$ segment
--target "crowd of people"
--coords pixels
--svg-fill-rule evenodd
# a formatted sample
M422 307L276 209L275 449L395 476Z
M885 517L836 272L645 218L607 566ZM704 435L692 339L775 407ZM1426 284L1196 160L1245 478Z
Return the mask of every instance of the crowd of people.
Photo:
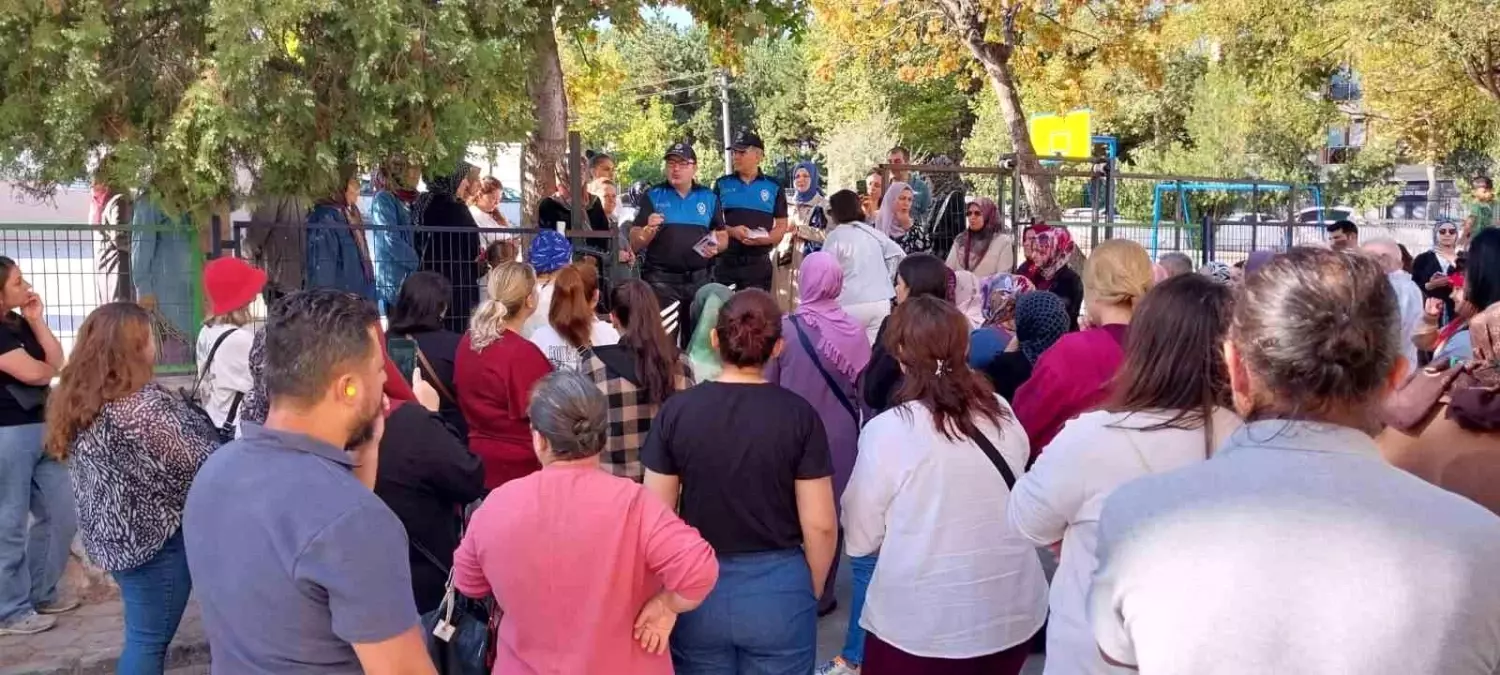
M976 198L947 258L909 251L922 182L898 174L883 190L823 192L815 165L798 166L791 195L760 172L761 139L741 134L731 175L699 185L693 147L676 143L665 154L668 181L645 191L623 235L640 278L612 278L595 252L545 228L524 242L444 231L413 251L452 250L394 276L369 265L319 268L329 282L280 294L261 323L248 310L277 276L237 258L211 260L203 276L209 316L197 338L199 374L189 393L155 384L153 317L135 303L110 302L90 314L66 363L39 298L14 262L0 257L0 634L38 634L77 604L57 588L76 528L90 559L118 582L126 611L120 673L159 673L191 592L201 606L215 672L465 672L439 644L463 627L483 631L492 649L472 655L496 673L1016 674L1044 640L1047 673L1500 672L1500 464L1491 459L1500 439L1500 229L1487 222L1437 225L1434 250L1407 262L1394 241L1363 241L1341 222L1333 246L1256 252L1239 268L1169 254L1156 261L1130 240L1102 241L1081 263L1067 229L1036 220L1012 235L992 202ZM418 223L489 214L498 185L482 182L466 204L467 167L411 195L412 170L390 166L374 211ZM834 660L817 663L818 618L833 612L840 567L852 586L844 643ZM308 248L368 261L360 238L323 242L308 229ZM330 223L349 214L331 199L314 210ZM546 212L565 221L572 206L560 191ZM600 208L618 193L595 177Z

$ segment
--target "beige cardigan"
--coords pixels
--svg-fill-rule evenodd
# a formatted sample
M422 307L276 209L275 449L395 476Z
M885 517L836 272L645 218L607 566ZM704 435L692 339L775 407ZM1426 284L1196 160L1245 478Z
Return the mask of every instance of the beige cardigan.
M1010 235L996 234L983 255L970 269L961 265L963 242L966 233L961 233L950 250L946 262L952 270L965 270L971 272L981 279L1001 273L1011 273L1015 268L1014 240Z

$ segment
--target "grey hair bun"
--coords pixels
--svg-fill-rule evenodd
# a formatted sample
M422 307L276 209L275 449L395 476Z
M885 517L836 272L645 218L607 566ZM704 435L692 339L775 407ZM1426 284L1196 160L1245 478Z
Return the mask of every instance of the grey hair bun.
M561 460L580 459L595 455L602 451L608 435L607 399L591 379L572 371L558 371L545 376L534 387L528 409L531 426L550 443L552 455Z

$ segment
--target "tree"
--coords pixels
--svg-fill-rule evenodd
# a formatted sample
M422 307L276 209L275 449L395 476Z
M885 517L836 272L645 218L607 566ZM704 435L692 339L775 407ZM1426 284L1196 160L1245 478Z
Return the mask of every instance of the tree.
M527 144L526 162L527 172L523 180L523 206L533 207L539 196L556 184L555 170L566 153L566 139L569 114L562 60L556 36L581 34L591 30L601 19L626 30L642 24L641 11L644 4L638 2L600 3L593 0L518 0L525 3L525 15L509 18L518 25L533 26L526 35L532 59L528 91L533 105L536 127ZM781 30L794 30L799 27L803 9L801 0L689 0L681 4L714 35L710 42L723 62L736 62L740 45L762 35Z
M397 0L283 0L249 3L18 0L0 15L0 58L9 65L0 80L0 169L40 193L86 177L89 158L109 154L107 182L121 189L145 188L170 211L205 213L251 189L237 177L243 170L267 193L323 197L335 192L341 168L355 161L374 162L395 154L433 166L458 159L470 142L515 134L530 121L512 104L522 94L512 74L519 69L524 49L509 35L504 7Z
M966 69L977 69L989 82L997 98L1002 119L1010 136L1027 200L1035 214L1053 218L1059 213L1051 182L1034 174L1042 169L1031 142L1021 95L1024 77L1044 78L1067 94L1059 99L1065 102L1081 98L1085 89L1075 74L1096 64L1154 72L1157 55L1155 35L1173 2L1134 0L1043 2L1020 0L925 0L907 3L891 3L880 0L813 0L819 15L850 51L896 69L904 79L918 80Z

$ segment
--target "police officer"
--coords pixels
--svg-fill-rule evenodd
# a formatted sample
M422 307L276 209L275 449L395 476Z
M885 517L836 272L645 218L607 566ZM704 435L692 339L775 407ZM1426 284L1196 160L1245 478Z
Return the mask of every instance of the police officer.
M775 246L789 230L785 192L779 182L764 175L759 168L764 155L763 139L751 132L741 131L732 145L733 172L716 180L714 189L723 208L729 240L727 249L716 262L714 275L717 282L740 289L753 287L771 291L773 272L771 254Z
M638 253L644 251L641 278L652 286L664 310L674 302L679 302L679 343L685 346L692 329L688 310L697 292L709 279L711 260L727 246L727 235L718 197L713 190L696 182L696 156L692 145L677 142L665 154L667 181L649 188L639 201L630 236L631 247Z

